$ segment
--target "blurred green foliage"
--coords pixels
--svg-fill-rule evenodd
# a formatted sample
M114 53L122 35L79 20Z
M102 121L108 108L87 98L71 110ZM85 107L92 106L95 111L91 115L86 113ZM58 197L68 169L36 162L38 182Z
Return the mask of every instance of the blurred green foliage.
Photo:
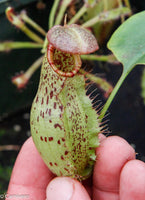
M15 86L11 82L11 78L22 70L26 70L41 54L39 49L22 49L20 50L15 50L8 52L0 52L0 96L1 94L0 103L0 120L8 114L13 113L21 109L31 105L33 99L36 92L39 79L39 75L40 71L38 70L32 78L27 87L22 91L18 91ZM4 3L5 6L12 6L11 2L18 2L20 3L15 5L17 5L17 11L24 9L27 9L28 15L44 28L47 32L48 26L48 19L49 11L52 5L52 1L46 4L45 8L41 10L37 8L36 3L30 3L34 1L27 0L26 2L24 1L7 1L7 3ZM18 30L13 26L10 23L6 18L5 14L3 9L3 13L0 16L0 27L2 27L0 33L0 42L5 41L30 41L22 32ZM0 6L3 4L1 3Z
M11 6L15 8L19 8L27 5L33 2L36 2L38 0L18 0L20 1L14 0L0 0L0 15L4 13L5 13L5 9L9 6Z
M4 183L2 184L0 184L0 194L2 194L6 193L7 184L10 178L10 177L12 170L12 166L8 166L2 167L4 166L0 165L0 182Z

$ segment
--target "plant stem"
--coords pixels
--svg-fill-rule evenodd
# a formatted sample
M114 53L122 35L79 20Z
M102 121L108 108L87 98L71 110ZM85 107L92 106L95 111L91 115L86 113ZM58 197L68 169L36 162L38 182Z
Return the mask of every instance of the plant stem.
M86 4L84 4L80 9L72 18L68 23L68 25L76 23L79 18L85 13L87 9Z
M127 8L128 7L131 11L129 16L133 15L132 14L132 11L131 6L129 0L124 0L124 2Z
M102 22L106 22L112 20L118 19L120 16L120 15L124 14L122 15L129 15L130 13L130 9L126 7L118 7L120 8L112 9L113 10L103 12L93 18L89 20L83 24L82 23L82 27L86 27L84 28L90 27L94 25L99 22L99 23Z
M20 145L0 145L0 151L19 151L20 149Z
M11 23L22 31L30 38L36 42L42 44L43 44L43 40L37 35L28 28L25 24L20 15L16 15L13 8L12 7L8 7L6 10L6 15L8 19Z
M25 11L23 11L20 13L20 17L23 18L21 19L30 25L44 36L46 35L46 34L45 30L41 27L34 21L30 18L28 17Z
M123 7L123 3L122 0L118 0L119 6L121 9ZM120 18L121 16L121 22L122 24L125 20L125 18L123 14L121 14Z
M58 7L60 0L55 0L51 9L51 11L49 17L49 29L53 27L55 15L56 13L56 11Z
M34 73L40 66L42 62L43 58L43 56L42 56L36 60L27 70L25 73L20 73L20 74L13 77L12 80L11 80L14 85L17 85L15 86L19 89L25 88L29 80Z
M42 56L38 58L28 69L24 74L26 78L27 76L28 80L33 74L40 66L42 62L44 56Z
M35 43L31 42L17 42L8 41L0 43L0 51L9 51L13 49L29 48L42 48L42 44Z
M55 25L57 25L61 24L61 22L64 16L64 14L68 6L71 2L73 0L63 0L61 4L61 6L59 10L58 14L55 21Z
M143 100L144 106L145 104L145 66L142 72L141 79L141 96Z
M45 53L46 49L47 49L48 43L47 37L46 36L43 44L43 47L41 51L41 53Z
M117 61L114 55L113 54L109 55L95 55L91 54L93 55L81 55L81 58L85 60L92 60L99 61L108 62L112 62L110 63Z
M24 26L20 27L21 31L23 31L29 38L38 43L43 44L43 39L42 39L28 28L27 26L23 25Z
M121 86L127 75L128 74L123 72L120 78L114 88L108 99L103 108L101 111L100 116L99 117L101 121L102 121L102 120L108 109L116 94Z
M122 0L116 0L118 1L118 5L119 7L123 7L123 4Z
M103 0L104 7L104 11L107 11L108 9L108 0Z
M128 7L131 11L131 6L129 0L124 0L126 7Z

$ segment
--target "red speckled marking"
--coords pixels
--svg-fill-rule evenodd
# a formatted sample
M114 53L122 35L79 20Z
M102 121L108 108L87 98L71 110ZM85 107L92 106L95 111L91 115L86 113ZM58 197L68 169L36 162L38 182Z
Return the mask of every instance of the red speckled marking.
M39 99L39 98L37 95L36 102L37 103Z
M53 91L51 91L50 94L50 99L52 99L53 95Z
M61 156L61 160L64 160L64 158L65 157Z
M65 138L62 138L62 141L65 142Z
M63 169L68 172L70 171L66 168Z
M45 112L46 115L48 112L48 107Z
M69 154L68 153L68 151L65 151L65 155Z
M58 124L54 124L54 128L55 128L59 127L61 131L62 129L61 125L57 123Z
M42 118L44 118L44 111L42 114Z
M46 104L48 105L49 101L49 96L47 96Z
M57 142L59 144L61 144L59 139Z
M56 102L54 102L54 109L56 109Z
M47 74L45 74L44 79L48 78L47 77Z
M51 116L51 110L50 108L48 112L49 116Z
M41 104L42 106L44 102L44 98L42 97Z
M61 106L63 105L59 106L61 113L63 110L63 106Z
M53 141L53 137L48 137L49 141Z
M37 122L39 122L39 116L37 116Z
M48 90L46 86L45 89L46 95L48 92Z

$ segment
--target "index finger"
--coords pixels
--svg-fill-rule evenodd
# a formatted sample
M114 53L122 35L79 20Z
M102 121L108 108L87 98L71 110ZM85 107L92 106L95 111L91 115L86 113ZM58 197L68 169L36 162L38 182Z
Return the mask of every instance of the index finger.
M24 144L21 149L14 166L7 193L7 199L11 198L11 200L16 200L16 196L21 197L21 194L23 198L26 197L33 200L40 199L45 199L46 197L46 188L49 182L54 176L50 171L41 158L35 146L31 137L24 143Z

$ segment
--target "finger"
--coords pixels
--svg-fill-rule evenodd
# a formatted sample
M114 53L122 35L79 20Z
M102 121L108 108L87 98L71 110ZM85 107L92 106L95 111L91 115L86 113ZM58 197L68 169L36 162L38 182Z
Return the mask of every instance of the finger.
M12 174L8 189L7 196L8 200L11 196L11 200L15 200L17 194L18 198L22 197L20 195L28 196L26 197L29 199L35 200L38 199L45 199L46 197L46 193L45 191L48 183L52 178L53 176L42 160L38 152L37 151L35 146L32 140L32 138L29 138L24 144L17 158Z
M106 136L105 135L100 133L98 136L99 138L100 144L105 138L106 140Z
M119 188L119 184L120 174L122 168L126 162L132 159L135 159L135 152L133 148L123 139L117 136L110 136L102 141L99 148L97 148L97 153L96 151L97 157L97 161L94 167L94 175L93 179L94 183L94 200L96 196L97 198L96 197L97 200L104 199L111 200L118 199L119 194L118 192Z
M59 200L57 199L66 200L90 200L90 198L87 192L80 182L79 182L76 180L72 179L68 177L56 177L58 178L54 178L48 185L46 192L47 200Z
M141 200L145 199L145 163L141 161L137 160L134 160L127 162L125 166L123 168L121 173L120 182L120 200Z

